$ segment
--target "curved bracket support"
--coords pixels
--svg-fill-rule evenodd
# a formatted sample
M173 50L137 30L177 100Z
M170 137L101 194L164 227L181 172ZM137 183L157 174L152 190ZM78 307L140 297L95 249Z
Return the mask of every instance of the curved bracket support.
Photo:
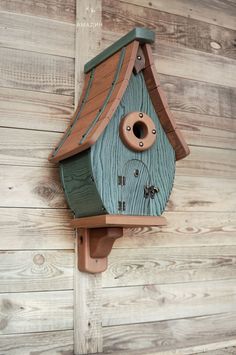
M93 274L102 272L107 269L107 258L111 251L113 245L116 239L122 237L124 228L152 226L161 226L166 225L166 219L161 216L140 216L118 215L106 215L102 215L79 218L72 219L72 225L78 229L78 252L78 269L83 272L93 273Z
M123 227L106 227L104 228L83 228L79 229L78 238L78 267L80 271L92 273L99 273L105 271L107 268L107 258L111 251L113 245L116 239L123 236Z

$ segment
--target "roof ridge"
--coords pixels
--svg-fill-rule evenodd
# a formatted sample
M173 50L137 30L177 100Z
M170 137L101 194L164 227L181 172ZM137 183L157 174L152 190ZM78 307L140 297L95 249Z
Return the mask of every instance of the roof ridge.
M121 49L123 47L136 40L137 41L141 43L153 43L155 39L155 33L147 28L135 27L134 29L111 45L104 50L84 65L84 73L88 72L101 63Z

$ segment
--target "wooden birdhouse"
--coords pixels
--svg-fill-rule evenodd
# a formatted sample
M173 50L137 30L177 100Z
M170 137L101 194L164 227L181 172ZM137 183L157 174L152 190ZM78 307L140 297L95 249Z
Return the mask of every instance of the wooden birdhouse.
M168 107L166 99L160 85L154 64L150 45L154 40L154 33L148 29L136 28L130 32L90 61L84 67L85 77L82 95L69 127L49 159L53 162L60 162L61 179L67 201L75 217L72 224L79 229L79 270L93 273L104 271L107 266L107 257L116 238L122 236L124 227L165 225L165 218L161 217L170 195L174 181L176 160L186 157L190 152L182 136Z

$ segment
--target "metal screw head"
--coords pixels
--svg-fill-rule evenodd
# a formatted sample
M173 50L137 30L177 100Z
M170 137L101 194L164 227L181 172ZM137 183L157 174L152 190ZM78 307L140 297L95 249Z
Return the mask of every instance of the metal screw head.
M139 114L140 119L141 118L143 117L143 113L141 111Z
M142 59L140 55L138 55L137 58L139 60L141 60Z
M142 147L143 147L144 143L143 145L143 142L139 142L139 146Z
M153 134L156 134L156 130L154 128L152 131Z
M129 126L127 126L126 129L127 131L131 131L131 127Z

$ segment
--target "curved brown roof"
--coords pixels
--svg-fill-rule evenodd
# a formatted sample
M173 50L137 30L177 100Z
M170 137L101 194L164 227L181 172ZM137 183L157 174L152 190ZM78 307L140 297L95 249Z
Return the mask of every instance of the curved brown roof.
M162 126L169 140L175 151L176 160L180 160L189 155L190 151L188 146L182 134L178 128L177 128L175 120L170 110L169 110L167 101L164 93L161 88L159 80L157 76L157 72L154 64L153 59L151 47L149 44L145 44L142 48L145 59L145 67L143 71L145 82L150 96L154 107L159 119Z
M95 143L106 127L109 123L114 113L118 106L127 87L133 70L137 72L143 69L144 78L153 104L161 123L176 154L176 160L182 159L189 154L189 149L180 132L176 127L175 121L169 109L158 79L152 56L150 44L142 44L138 41L134 41L123 47L114 54L100 63L85 74L84 88L77 108L73 116L69 127L56 148L49 158L52 162L57 162L86 150Z

